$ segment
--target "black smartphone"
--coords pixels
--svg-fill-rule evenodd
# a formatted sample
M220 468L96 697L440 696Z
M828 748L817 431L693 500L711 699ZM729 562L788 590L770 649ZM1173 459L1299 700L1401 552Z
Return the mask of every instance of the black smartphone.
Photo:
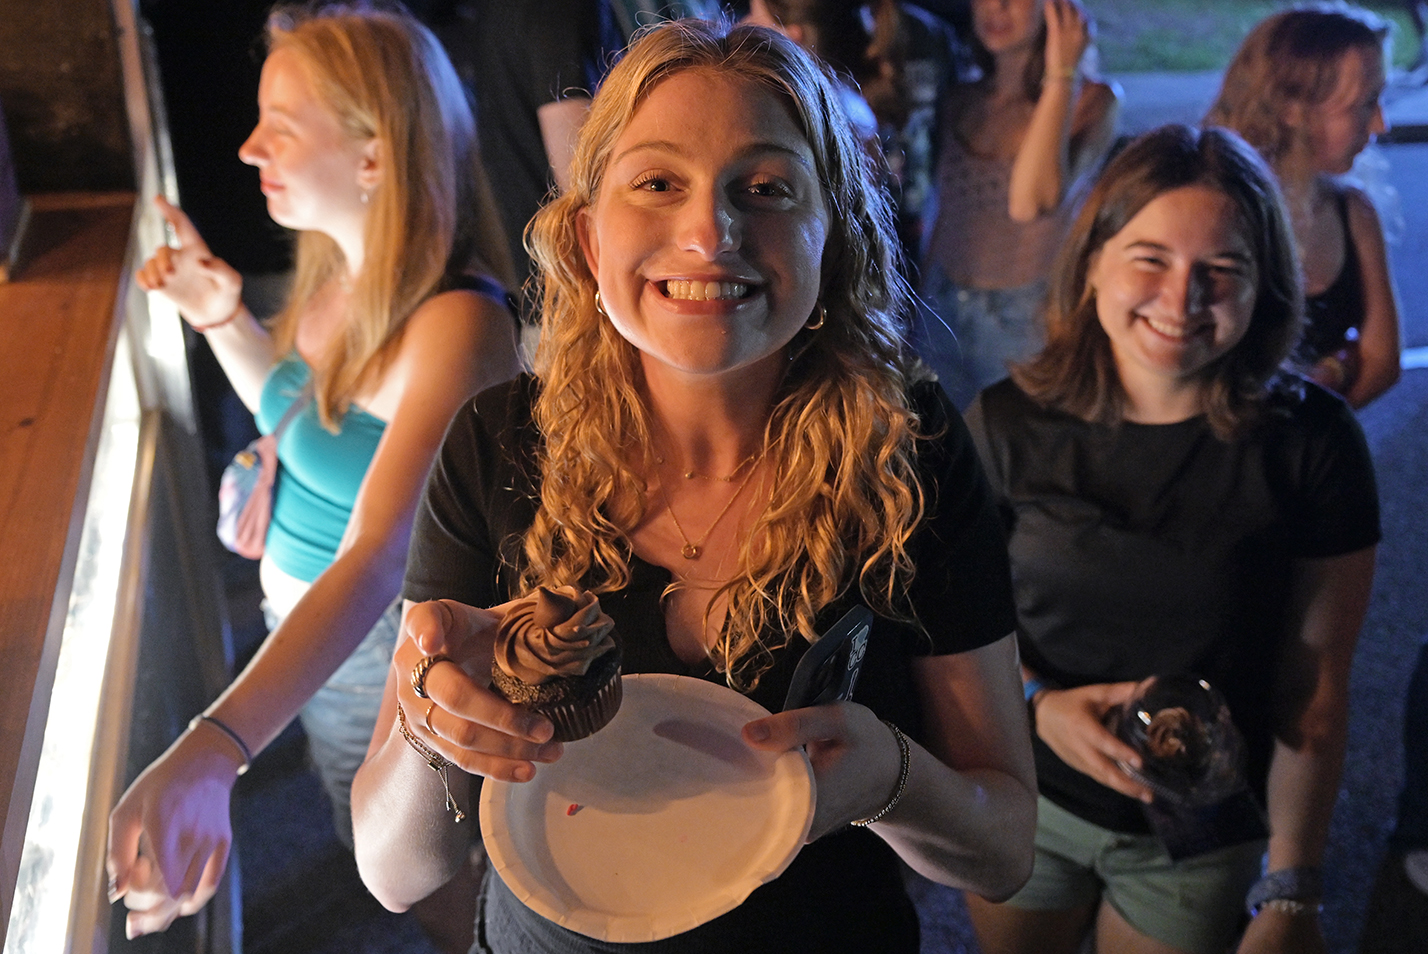
M847 700L852 696L866 649L870 630L874 617L868 608L858 604L846 613L804 653L795 670L783 706L783 711Z

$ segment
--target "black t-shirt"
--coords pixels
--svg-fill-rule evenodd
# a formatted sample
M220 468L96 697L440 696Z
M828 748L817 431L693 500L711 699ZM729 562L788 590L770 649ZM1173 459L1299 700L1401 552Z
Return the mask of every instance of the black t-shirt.
M524 283L530 262L522 243L523 231L554 185L537 117L538 108L570 96L591 97L609 65L607 61L623 46L606 0L462 0L433 24L463 80L475 95L483 161L505 229L518 280Z
M1096 424L1038 406L1008 380L981 392L966 416L1007 520L1023 660L1055 684L1070 687L1180 673L1196 674L1223 692L1247 744L1250 783L1262 800L1272 746L1270 703L1276 656L1286 632L1294 560L1347 554L1375 544L1381 533L1373 466L1360 427L1343 401L1316 386L1276 396L1259 426L1245 438L1228 443L1215 437L1203 416L1170 425ZM1139 805L1066 765L1039 739L1034 739L1040 791L1054 802L1101 827L1128 832L1148 831Z
M918 569L911 588L912 605L927 632L881 617L871 631L855 698L917 738L922 731L910 661L916 656L961 652L989 644L1013 631L1015 623L1005 546L995 504L964 425L935 385L921 385L912 392L912 404L935 439L920 443L918 460L928 512L908 544ZM534 461L539 438L529 412L538 382L527 375L478 395L452 422L415 518L403 595L410 600L449 598L481 607L515 596L523 536L533 519L539 493ZM849 830L807 845L782 876L757 890L736 910L656 947L637 946L636 950L785 951L916 951L917 919L904 891L894 853L880 838L864 830ZM680 660L668 645L659 598L671 578L668 570L631 557L631 583L622 591L600 594L602 607L614 620L626 671L670 673L725 682L710 666L692 666ZM749 697L775 712L781 707L793 671L807 644L797 639L780 652ZM824 631L855 602L846 596L819 613L817 628ZM530 931L561 930L530 912L503 912L530 920Z

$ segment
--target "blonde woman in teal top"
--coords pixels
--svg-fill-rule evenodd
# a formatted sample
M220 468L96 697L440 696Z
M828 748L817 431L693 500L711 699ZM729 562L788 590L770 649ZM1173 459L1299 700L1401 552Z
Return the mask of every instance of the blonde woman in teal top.
M177 915L193 913L213 894L226 863L232 836L228 799L237 776L311 699L334 688L354 661L369 673L371 633L399 591L413 513L449 419L470 395L518 371L514 322L500 295L470 290L479 271L509 281L510 267L477 158L474 122L454 70L432 35L403 12L328 6L316 12L275 11L268 24L269 52L259 84L259 122L239 156L258 170L271 217L297 233L295 285L286 308L265 327L242 305L240 275L212 254L185 215L161 199L158 206L176 233L177 246L159 248L137 275L141 287L169 298L195 330L205 334L239 396L269 429L310 375L313 399L278 448L283 469L261 579L275 629L241 675L125 793L111 815L109 866L112 896L127 903L129 936L165 929ZM308 731L315 752L328 741L350 746L350 719L336 718Z

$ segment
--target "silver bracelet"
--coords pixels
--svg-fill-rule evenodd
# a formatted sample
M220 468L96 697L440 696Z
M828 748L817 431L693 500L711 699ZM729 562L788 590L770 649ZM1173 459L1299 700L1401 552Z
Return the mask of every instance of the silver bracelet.
M849 824L855 827L865 827L883 819L897 806L905 791L910 769L911 749L908 737L891 721L883 720L884 724L893 732L899 747L900 755L900 769L894 792L889 801L876 813L866 818L852 821Z

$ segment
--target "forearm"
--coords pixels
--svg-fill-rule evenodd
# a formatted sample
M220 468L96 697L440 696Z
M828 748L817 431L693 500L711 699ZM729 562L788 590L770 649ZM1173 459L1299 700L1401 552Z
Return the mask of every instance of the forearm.
M271 337L246 307L240 305L233 319L204 333L209 345L238 396L250 411L256 413L266 377L276 360Z
M1346 719L1328 720L1319 730L1303 734L1292 747L1281 740L1276 743L1268 781L1267 798L1271 834L1269 844L1269 870L1321 864L1342 769L1347 734Z
M1056 209L1064 196L1069 175L1069 142L1072 108L1078 84L1063 77L1048 76L1012 166L1008 190L1008 213L1015 222L1029 222Z
M1351 407L1359 409L1367 405L1387 391L1397 383L1401 376L1401 358L1396 352L1392 354L1370 354L1360 350L1360 370L1354 382L1344 395Z
M401 562L391 545L386 553L371 552L361 543L344 551L313 583L282 623L269 635L245 669L208 710L236 732L255 754L271 742L348 658L399 592Z
M1030 876L1033 855L1031 837L1016 837L1014 833L1033 832L1036 824L1036 791L1009 774L993 770L955 771L914 743L907 789L900 804L886 819L871 826L911 868L933 881L973 892L996 902L1012 895Z
M352 791L355 853L360 875L371 893L389 910L403 911L447 882L460 866L478 816L469 775L453 765L446 773L451 795L466 818L458 823L446 807L447 794L439 775L404 739L394 717L393 692L389 692L380 726L389 726L385 739L355 774Z

